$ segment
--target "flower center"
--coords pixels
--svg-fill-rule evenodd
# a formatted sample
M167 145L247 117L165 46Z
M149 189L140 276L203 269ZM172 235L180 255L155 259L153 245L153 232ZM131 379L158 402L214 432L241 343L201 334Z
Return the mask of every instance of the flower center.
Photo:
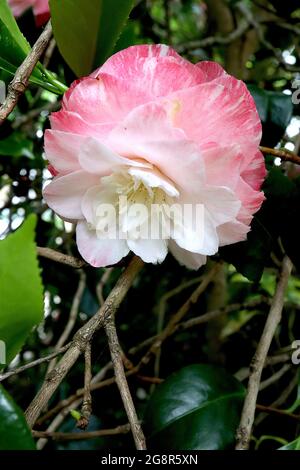
M143 238L168 238L170 213L169 208L174 202L179 195L179 193L173 183L166 178L157 170L154 168L129 167L112 174L101 178L101 183L98 195L93 205L93 211L94 227L100 237L108 236L134 239Z

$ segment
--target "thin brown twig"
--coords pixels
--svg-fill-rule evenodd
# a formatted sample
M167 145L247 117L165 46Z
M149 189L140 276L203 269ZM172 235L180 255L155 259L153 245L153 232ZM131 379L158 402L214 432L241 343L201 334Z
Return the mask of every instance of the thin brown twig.
M268 414L274 414L280 416L287 417L300 421L300 414L296 414L288 412L289 411L282 410L269 406L259 405L261 404L256 404L256 409L260 411L264 412Z
M44 357L38 359L22 366L9 371L5 373L0 375L0 382L4 381L12 376L19 374L29 369L50 361L54 358L63 353L69 348L69 344L67 344L54 352Z
M4 102L0 108L0 126L13 110L17 104L20 97L25 91L29 84L29 79L36 65L47 47L52 36L52 30L51 21L49 21L44 30L32 48L30 52L18 69L13 79L8 88L8 93Z
M286 388L282 391L280 393L279 397L269 405L272 406L270 407L277 408L282 405L287 401L291 394L297 386L298 384L298 378L296 373L293 378L288 384ZM255 425L257 426L268 416L267 414L263 412L259 414L255 420Z
M176 47L176 48L179 53L183 53L195 49L203 48L211 46L220 45L227 45L235 41L241 37L246 33L250 26L248 21L244 20L239 23L236 29L229 33L225 36L212 36L197 40L187 42Z
M259 147L261 151L261 152L265 154L266 155L272 155L272 156L280 158L282 160L292 162L292 163L300 165L300 157L296 154L286 150L278 149L274 149L266 147L261 146Z
M83 295L86 284L86 276L83 270L80 270L80 277L78 285L72 304L68 320L66 325L62 333L55 346L54 350L58 350L65 344L69 337L75 325L77 318L79 310L80 303ZM53 369L56 363L55 357L54 359L49 365L47 372L48 374Z
M134 257L128 266L123 272L115 286L110 293L104 304L94 316L81 328L77 332L74 336L69 348L57 365L46 378L40 390L29 406L26 412L27 423L32 427L42 411L59 386L62 381L79 357L85 350L86 346L91 340L96 331L102 327L107 317L115 313L131 286L136 276L142 268L143 263L138 257Z
M54 412L54 418L47 428L47 432L55 432L61 425L65 419L69 414L72 410L76 409L82 404L83 397L78 397L67 406L60 409L57 414ZM103 380L108 370L112 368L111 362L107 363L93 378L91 382L93 384ZM37 449L42 450L47 443L47 438L40 438L37 443ZM39 426L53 416L48 412L38 420L37 423Z
M77 423L77 428L84 430L88 427L89 422L92 411L92 406L91 385L92 375L91 352L91 343L88 343L85 352L85 364L84 387L84 393L82 406L81 411L81 417Z
M51 260L55 262L61 263L67 265L76 269L80 269L88 264L83 260L81 260L72 256L64 254L50 248L41 247L37 247L37 252L40 257L43 257Z
M32 433L33 437L37 438L46 439L51 439L57 441L77 441L81 440L94 439L100 437L117 435L122 434L126 434L130 432L130 424L118 426L116 428L99 430L98 431L80 432L65 433L61 432L39 431L33 430Z
M277 372L273 374L265 380L260 383L259 390L260 391L264 390L274 383L279 381L282 376L292 368L292 365L290 364L284 364Z
M279 281L277 285L276 290L267 320L255 354L250 365L250 373L246 397L244 404L240 422L237 432L237 439L236 450L245 450L249 448L251 433L254 421L256 404L262 372L273 337L281 318L284 302L284 296L290 274L292 270L292 264L289 258L285 256L282 264L282 268Z
M112 266L111 268L106 268L106 269L100 281L97 286L97 296L101 307L103 305L105 301L103 293L103 288L104 290L105 285L109 278L113 270Z
M134 404L127 381L122 358L122 352L120 348L115 322L114 315L110 315L106 320L104 326L108 341L112 362L113 363L116 381L131 428L135 444L137 450L146 450L146 444L145 437L136 412Z

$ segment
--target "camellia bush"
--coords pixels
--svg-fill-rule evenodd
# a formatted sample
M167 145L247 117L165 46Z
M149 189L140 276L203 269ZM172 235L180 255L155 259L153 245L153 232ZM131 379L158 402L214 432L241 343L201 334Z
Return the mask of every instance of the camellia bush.
M161 452L185 450L300 450L300 328L300 263L298 214L300 205L300 55L300 6L297 0L135 0L0 0L0 441L0 450L153 450Z

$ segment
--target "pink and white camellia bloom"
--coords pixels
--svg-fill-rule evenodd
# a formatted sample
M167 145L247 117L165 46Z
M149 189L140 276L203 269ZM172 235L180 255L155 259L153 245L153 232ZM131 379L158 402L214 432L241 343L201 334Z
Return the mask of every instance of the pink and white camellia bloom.
M32 10L35 17L36 23L38 27L46 23L50 17L50 12L48 0L8 0L8 3L15 17L20 17L24 12L30 8L34 9Z
M212 62L201 62L195 65L182 58L171 48L165 45L143 45L131 47L114 55L101 67L88 77L76 81L64 96L62 110L51 115L51 129L45 132L45 150L54 178L44 190L44 197L48 205L62 218L77 223L77 243L80 253L87 262L98 268L117 263L131 251L149 263L161 263L169 251L182 264L195 270L206 262L207 256L216 254L219 247L245 240L254 214L261 206L264 196L260 189L266 172L263 157L259 150L261 135L261 123L253 100L244 83L227 74L219 64ZM113 235L103 223L101 212L102 207L115 208L118 213L118 231ZM130 210L135 204L147 208L164 203L166 210L160 215ZM160 227L161 236L141 236L149 220L152 216L151 227ZM201 208L196 225L193 211L187 211L184 217L179 217L180 207ZM120 202L121 197L126 203L127 211Z

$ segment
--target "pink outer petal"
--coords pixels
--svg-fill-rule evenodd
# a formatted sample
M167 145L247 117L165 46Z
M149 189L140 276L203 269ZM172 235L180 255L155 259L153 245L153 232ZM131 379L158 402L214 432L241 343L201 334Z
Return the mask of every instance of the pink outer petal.
M183 129L187 137L202 145L212 142L219 142L225 146L233 143L243 145L258 146L261 138L261 123L253 99L243 82L237 80L233 77L226 75L222 80L222 85L212 82L210 82L187 89L178 91L170 96L169 99L173 98L178 100L178 111L174 116L174 125Z
M58 131L48 130L45 133L45 149L46 157L56 170L61 174L66 174L81 169L78 159L80 148L85 140L85 137L81 135Z
M35 0L8 0L8 3L12 11L14 16L17 17L21 16L25 11L31 7L32 7L35 2Z
M118 262L129 253L129 249L126 240L121 240L101 239L97 238L95 230L89 230L86 222L82 221L77 224L76 237L78 248L81 255L88 263L95 267L103 267L116 264Z
M220 246L224 246L246 240L248 234L250 230L250 226L237 221L233 221L219 226L217 229L218 237L219 235Z
M56 177L43 191L43 195L50 208L63 218L71 220L82 219L83 217L81 206L82 199L87 190L91 187L99 183L99 177L82 171L79 171L63 176Z
M109 142L112 148L118 153L125 156L130 157L142 158L156 166L162 174L178 185L178 189L183 188L188 190L195 184L199 186L203 180L204 176L204 168L201 154L197 145L187 139L182 131L171 126L171 122L165 109L160 104L150 103L133 110L127 118L118 126L112 131L109 137Z
M64 110L70 112L78 113L84 121L95 124L100 123L117 122L124 118L132 109L151 100L152 98L149 88L145 87L145 83L140 87L134 86L131 82L120 79L107 74L102 73L96 78L88 77L76 81L71 87L64 98L63 105Z
M262 184L266 176L267 172L266 170L264 157L260 151L256 151L252 153L249 150L249 153L245 153L241 168L241 176L244 181L251 187L255 190L260 190Z
M187 61L178 55L175 50L165 45L141 45L130 47L114 55L99 69L92 74L95 78L101 73L106 73L128 82L141 89L145 87L150 91L153 97L166 96L171 92L198 84L204 81L204 75L200 68Z
M254 214L259 210L262 204L265 199L264 192L259 192L250 187L242 178L240 180L236 188L236 193L238 197L242 202L242 206L238 216L238 220L246 224L250 224Z
M36 18L37 27L38 26L42 26L50 17L49 1L47 0L35 0L35 3L33 9L34 14Z
M202 72L204 75L206 83L207 82L217 79L218 79L227 75L225 71L222 66L215 62L211 61L202 61L196 64L196 65Z
M114 125L113 123L100 124L90 123L84 120L79 114L75 112L71 112L61 109L60 111L52 113L50 117L50 121L52 130L74 133L75 134L80 134L86 136L92 136L100 138L105 139L106 137L112 129Z
M202 265L206 264L207 258L206 256L196 253L195 253L185 250L177 245L175 241L171 240L170 239L169 245L169 249L171 253L179 263L185 266L190 269L196 270L200 268Z

